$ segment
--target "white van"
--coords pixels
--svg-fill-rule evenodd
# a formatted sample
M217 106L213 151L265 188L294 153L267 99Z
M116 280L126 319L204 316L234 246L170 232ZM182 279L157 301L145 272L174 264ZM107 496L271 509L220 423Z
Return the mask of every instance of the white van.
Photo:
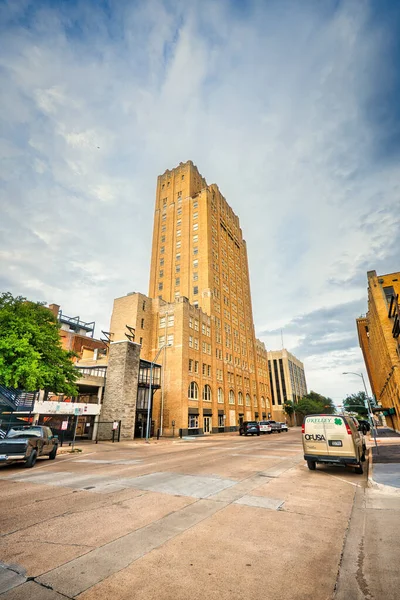
M309 415L304 418L302 429L302 439L303 443L304 457L310 470L315 470L317 463L337 464L354 466L356 474L363 474L362 464L365 460L365 454L366 448L363 436L358 430L353 419L342 415L321 415Z

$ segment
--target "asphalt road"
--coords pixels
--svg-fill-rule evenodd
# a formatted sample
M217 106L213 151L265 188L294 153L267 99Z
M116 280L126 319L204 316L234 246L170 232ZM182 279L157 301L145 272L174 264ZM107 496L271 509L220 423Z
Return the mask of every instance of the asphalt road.
M0 556L4 566L0 568L0 600L47 600L63 598L129 600L169 599L180 600L212 599L225 600L267 598L273 600L328 599L334 596L347 530L356 494L365 490L366 478L349 469L320 467L313 473L308 470L303 460L299 431L255 437L241 437L237 434L210 436L194 440L88 446L81 456L62 455L54 461L42 460L31 470L19 465L0 467Z

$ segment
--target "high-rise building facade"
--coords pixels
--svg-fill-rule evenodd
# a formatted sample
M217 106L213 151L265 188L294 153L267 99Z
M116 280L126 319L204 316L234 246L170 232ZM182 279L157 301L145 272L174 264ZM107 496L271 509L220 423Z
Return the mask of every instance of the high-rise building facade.
M153 419L163 424L163 432L172 434L172 428L185 430L216 431L236 429L241 420L259 419L272 417L266 348L255 336L251 302L246 243L242 236L239 220L215 184L208 185L192 162L188 161L158 177L154 221L149 296L135 293L115 300L110 329L114 340L124 336L127 324L135 329L135 340L142 345L142 357L151 360L164 345L168 346L161 355L160 361L165 359L163 398L155 397Z
M383 275L377 275L376 271L369 271L367 275L368 279L368 311L366 316L356 320L360 346L362 350L372 391L378 404L382 405L387 424L400 432L400 310L399 305L400 283L400 272Z
M285 349L277 351L268 351L268 366L270 381L271 397L273 409L279 411L283 411L283 406L286 401L297 403L307 394L307 388L303 363L292 354Z

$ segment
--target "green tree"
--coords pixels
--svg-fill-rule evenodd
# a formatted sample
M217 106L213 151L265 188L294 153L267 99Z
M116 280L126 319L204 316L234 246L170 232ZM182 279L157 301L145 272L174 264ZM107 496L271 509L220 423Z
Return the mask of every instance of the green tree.
M364 391L361 391L356 394L352 394L346 397L346 398L343 402L343 407L348 411L357 413L361 417L365 418L368 414L367 404L367 400L366 395Z
M294 414L294 404L292 401L286 400L283 405L283 409L286 415L290 416Z
M336 412L336 408L333 402L333 400L328 397L325 397L311 390L310 393L306 395L297 403L295 408L297 413L301 414L303 416L310 414L333 414Z
M2 293L0 297L0 384L10 387L34 391L41 389L72 395L78 394L75 382L78 376L71 359L75 355L63 349L60 341L58 321L51 311L42 304L29 301L22 297L14 297L9 293Z

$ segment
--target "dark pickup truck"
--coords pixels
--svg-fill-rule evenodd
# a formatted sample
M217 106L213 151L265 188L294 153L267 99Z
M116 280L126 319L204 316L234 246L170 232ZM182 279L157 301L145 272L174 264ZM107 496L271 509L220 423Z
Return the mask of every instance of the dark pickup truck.
M20 461L24 462L26 467L31 468L36 462L37 458L46 456L53 461L56 457L58 446L58 440L57 436L53 436L51 428L43 426L34 426L32 427L15 427L9 430L5 437L0 440L0 464L9 463Z

